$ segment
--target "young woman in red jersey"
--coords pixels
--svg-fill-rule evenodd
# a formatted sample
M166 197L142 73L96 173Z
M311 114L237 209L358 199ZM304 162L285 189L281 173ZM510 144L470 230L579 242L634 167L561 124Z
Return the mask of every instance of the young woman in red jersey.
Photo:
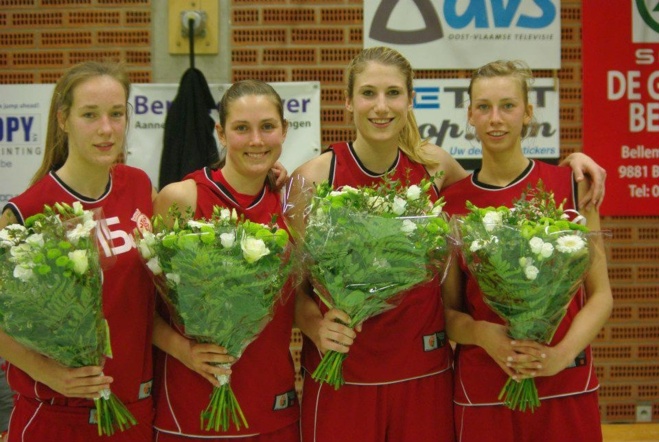
M284 304L278 305L273 318L228 371L215 364L235 362L222 347L211 344L200 344L187 338L160 318L155 321L154 342L163 352L158 359L156 373L156 388L157 392L155 427L157 442L204 440L233 440L261 442L293 442L299 440L299 407L295 390L295 369L289 350L293 319L294 302L292 295ZM272 86L258 80L245 80L234 84L225 93L219 105L218 136L226 150L225 158L217 165L194 172L179 182L170 184L161 190L154 204L154 211L166 218L171 204L176 204L181 211L191 208L197 218L210 218L215 205L235 210L254 222L269 223L274 215L278 215L278 223L283 227L281 199L278 191L269 182L269 172L280 156L287 130L282 101ZM200 425L200 413L206 408L214 385L220 385L214 376L230 374L233 390L250 425L239 430L232 426L226 431L204 431Z
M458 343L455 370L455 426L458 441L535 441L558 442L568 440L601 441L602 437L596 390L599 386L594 370L590 345L612 312L612 297L603 249L595 247L593 260L585 281L585 290L580 290L568 307L567 313L549 345L526 341L514 341L509 338L503 321L484 303L482 293L462 262L454 264L443 287L449 338ZM481 142L483 153L482 166L471 175L446 188L442 193L447 202L445 209L450 214L464 214L467 200L480 207L495 206L510 206L527 188L542 179L545 189L553 192L558 203L566 199L566 209L578 209L591 230L600 230L598 210L592 205L582 207L578 205L576 184L570 170L528 159L523 154L521 142L525 127L533 120L533 108L528 98L532 76L530 69L522 62L495 61L474 71L469 88L468 120ZM542 404L533 412L512 411L497 398L508 377L519 379L534 377ZM585 186L580 185L577 193L585 193Z
M129 81L126 72L116 64L86 62L68 69L56 84L51 103L43 162L25 192L9 201L0 217L0 229L11 223L22 223L30 216L43 211L45 204L80 202L85 209L102 208L113 243L113 254L117 261L104 272L103 293L103 311L112 334L113 358L106 360L104 366L68 368L27 348L0 331L0 355L9 362L7 375L10 386L18 394L9 424L7 441L41 441L53 439L84 442L98 440L127 441L151 441L153 405L150 395L152 379L151 347L155 290L132 240L132 233L138 227L143 228L152 215L152 185L146 174L140 170L115 162L124 149L128 118ZM111 388L139 422L124 432L117 430L113 436L99 436L93 415L95 409L93 400L105 388Z
M449 341L443 338L446 329L438 279L407 292L399 306L364 322L357 332L343 325L351 322L345 312L326 309L308 286L297 293L296 323L304 334L302 357L304 380L301 422L303 440L316 442L409 440L450 441L454 439L452 357ZM354 187L374 185L388 172L393 171L393 179L411 177L414 185L424 178L443 172L435 181L434 198L438 197L439 190L467 176L467 172L443 149L421 139L413 111L413 71L408 61L397 51L384 47L363 49L347 67L346 109L351 113L357 134L355 141L332 145L327 152L299 167L291 176L301 175L308 183L328 180L337 188L346 185ZM346 384L337 390L313 380L311 375L328 349L350 354L343 364L343 374ZM598 181L602 181L601 169L586 158ZM431 348L424 344L429 336L438 338Z

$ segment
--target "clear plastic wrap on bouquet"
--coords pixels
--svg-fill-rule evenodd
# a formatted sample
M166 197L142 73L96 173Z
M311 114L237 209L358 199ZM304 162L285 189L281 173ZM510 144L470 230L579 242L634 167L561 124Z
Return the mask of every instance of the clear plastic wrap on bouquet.
M560 206L556 207L552 195L541 190L530 202L516 204L516 208L498 207L479 208L467 203L470 212L465 216L457 216L452 219L453 228L458 246L470 273L477 283L483 295L484 302L507 323L510 338L521 340L531 340L545 344L549 344L566 313L568 305L582 284L590 264L595 240L602 232L589 232L585 226L577 222L568 221L567 215ZM531 410L540 405L533 379L526 379L519 383L509 380L499 397L512 409ZM534 207L550 208L550 214L543 214L543 210L526 210ZM537 203L536 198L542 198L543 204Z
M102 280L102 269L113 264L113 258L99 254L99 245L106 251L111 251L102 232L102 212L98 209L86 212L77 201L72 207L63 203L45 207L43 212L27 219L24 226L16 224L10 225L0 231L0 328L19 343L64 365L73 368L103 364L105 357L112 357L108 324L103 315ZM102 392L102 398L95 400L98 434L112 435L116 428L123 430L135 424L135 419L115 395L107 390Z
M247 345L257 337L272 317L276 303L284 301L283 289L288 279L291 268L288 232L274 225L269 226L237 218L235 211L214 207L214 217L208 220L196 220L178 214L173 227L168 229L158 217L153 220L154 232L135 236L137 245L150 272L177 325L185 335L199 342L216 344L226 348L228 354L239 358ZM214 388L209 407L201 412L202 430L226 431L232 422L238 430L242 426L248 427L248 422L231 390L229 377L222 376L218 379L223 386Z
M403 186L400 182L386 180L378 187L353 188L348 186L335 190L326 182L316 186L305 185L303 178L295 177L291 185L296 187L296 200L286 199L285 216L296 241L299 260L317 295L327 307L342 310L350 316L352 322L346 325L353 327L370 318L397 306L405 292L438 276L442 280L451 255L448 241L449 225L441 209L444 201L431 202L428 193L432 181L425 181L417 185ZM330 351L324 355L323 360L313 375L315 379L329 383L336 388L343 384L340 365L347 355Z

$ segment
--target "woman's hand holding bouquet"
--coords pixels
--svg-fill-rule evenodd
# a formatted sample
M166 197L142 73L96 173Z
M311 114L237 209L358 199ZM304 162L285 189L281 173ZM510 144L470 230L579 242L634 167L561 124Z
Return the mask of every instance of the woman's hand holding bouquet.
M288 257L289 233L273 224L269 226L237 218L235 211L215 206L212 219L206 220L193 220L191 214L183 215L172 210L173 226L167 228L160 217L153 219L154 234L135 235L142 256L153 275L162 297L168 305L176 323L184 335L202 344L216 344L195 348L195 344L189 349L192 360L185 365L198 367L217 357L225 349L227 354L238 360L247 345L255 339L271 318L289 274L291 266ZM208 408L200 411L201 427L205 430L226 431L232 423L239 429L249 425L230 386L230 363L215 371L219 386L215 385Z
M568 305L581 284L590 263L589 234L587 228L580 223L568 220L569 215L561 205L557 206L552 193L545 191L541 181L535 189L531 189L510 207L495 207L479 208L467 202L469 212L465 217L454 217L457 236L461 239L460 248L470 272L478 284L486 303L507 323L509 336L518 341L534 341L544 345L549 343L564 316ZM503 388L499 397L512 409L533 411L540 403L533 379L524 379L518 382L510 378ZM528 350L528 354L542 350L540 345Z
M429 192L433 182L429 178L416 185L403 186L400 181L393 181L386 177L380 185L373 187L354 188L347 185L335 190L326 182L317 185L305 210L304 232L297 231L303 265L310 278L314 291L328 308L342 311L350 317L350 322L344 325L354 328L366 320L396 306L400 297L406 291L443 273L450 255L447 237L449 226L442 212L443 200L431 202ZM313 378L338 388L343 384L342 363L348 354L331 350L326 352L313 374Z
M6 227L0 231L0 328L18 342L56 362L43 360L42 379L57 392L76 397L87 397L90 391L109 383L107 378L97 371L106 357L112 357L108 324L103 315L102 292L102 271L97 245L97 220L94 212L84 210L78 201L71 206L61 203L45 207L43 212L27 219L24 226L15 224ZM99 434L112 435L117 427L123 430L135 424L135 419L119 399L107 388L102 390L100 398L94 400ZM98 375L93 384L87 382L93 375Z

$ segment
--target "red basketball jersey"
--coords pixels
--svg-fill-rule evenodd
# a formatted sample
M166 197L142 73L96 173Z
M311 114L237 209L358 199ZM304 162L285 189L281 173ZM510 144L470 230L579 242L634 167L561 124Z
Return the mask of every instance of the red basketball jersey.
M466 214L465 202L470 201L478 207L497 206L511 207L514 200L519 199L529 184L535 186L540 178L543 182L545 189L553 191L557 204L566 199L564 209L572 209L576 207L577 196L570 169L551 165L538 161L534 161L524 175L507 187L495 188L482 185L470 176L444 189L442 193L446 200L445 211L453 215ZM461 405L501 403L497 398L508 377L482 348L472 345L458 345L456 352L455 375L455 402ZM589 345L575 361L574 365L551 377L540 377L535 379L540 398L547 398L577 394L594 390L599 387L594 368ZM504 324L503 320L484 303L482 293L472 276L468 275L466 286L466 310L474 319ZM570 304L566 314L554 336L550 345L554 345L565 336L574 318L585 302L583 291L579 290ZM465 264L461 262L462 268L468 274Z

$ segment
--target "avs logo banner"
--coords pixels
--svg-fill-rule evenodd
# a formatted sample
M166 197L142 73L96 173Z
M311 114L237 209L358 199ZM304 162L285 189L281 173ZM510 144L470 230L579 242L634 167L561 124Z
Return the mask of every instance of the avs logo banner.
M364 47L388 46L396 49L408 58L415 69L472 69L497 59L523 59L534 69L560 69L561 51L560 0L416 0L410 1L388 0L364 1Z

